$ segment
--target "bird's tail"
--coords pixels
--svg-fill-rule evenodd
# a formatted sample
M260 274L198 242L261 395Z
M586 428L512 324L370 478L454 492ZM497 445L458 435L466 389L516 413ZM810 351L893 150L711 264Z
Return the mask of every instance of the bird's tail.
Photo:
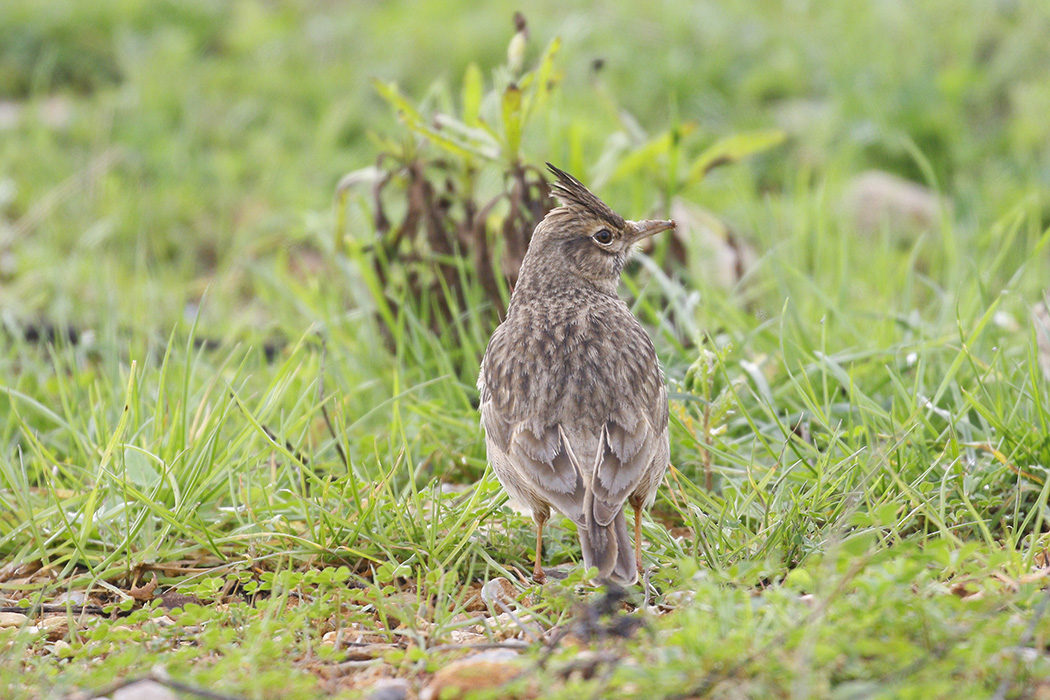
M622 586L633 585L637 580L637 566L633 548L629 538L624 512L622 508L609 524L602 526L591 517L589 527L579 527L578 532L585 568L597 567L599 573L595 580L610 580Z

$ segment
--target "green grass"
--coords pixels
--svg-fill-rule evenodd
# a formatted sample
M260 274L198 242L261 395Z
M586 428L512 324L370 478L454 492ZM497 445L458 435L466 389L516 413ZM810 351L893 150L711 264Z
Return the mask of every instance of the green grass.
M16 607L71 601L105 606L105 614L66 613L0 628L0 696L23 699L98 692L156 669L187 685L245 698L363 697L379 676L407 678L416 693L451 661L494 643L519 651L520 678L478 697L871 698L1038 697L1050 687L1046 584L1050 481L1050 383L1031 317L1050 280L1050 166L1045 6L927 1L837 7L754 3L668 3L650 12L541 5L530 12L529 61L560 34L559 89L522 135L525 161L563 163L631 218L646 216L679 199L715 212L756 253L754 265L728 289L710 277L695 250L682 262L664 245L628 269L623 294L652 333L671 389L672 469L644 526L650 585L628 592L627 606L599 619L603 592L586 586L571 522L547 527L544 559L568 575L541 588L525 578L533 548L532 520L511 510L486 463L474 384L493 313L468 258L454 261L466 300L443 319L437 298L397 299L397 312L376 295L367 246L375 236L366 186L333 203L339 176L372 163L385 143L430 153L399 125L367 79L396 80L424 111L459 112L460 85L470 62L498 89L513 8L496 3L469 12L452 2L308 8L295 3L11 3L0 9L0 94L20 115L0 136L0 605ZM857 172L884 168L934 188L944 198L938 221L915 230L887 225L863 234L843 201ZM721 136L777 127L787 131L786 144L688 183L677 172ZM174 612L130 596L155 574L162 590L194 597ZM499 190L500 164L479 165L478 196ZM495 600L481 586L504 576L515 595ZM61 331L50 344L26 334L46 323Z

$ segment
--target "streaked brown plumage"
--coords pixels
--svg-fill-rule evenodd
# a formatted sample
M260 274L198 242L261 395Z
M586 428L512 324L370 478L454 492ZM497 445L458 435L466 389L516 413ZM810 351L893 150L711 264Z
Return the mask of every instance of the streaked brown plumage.
M542 581L541 555L543 527L553 507L576 523L585 567L598 567L598 577L626 585L635 583L640 567L640 510L653 500L669 460L667 393L652 341L616 292L620 275L635 242L675 226L673 221L625 221L569 174L547 164L558 179L552 188L564 205L551 211L534 231L505 319L490 339L478 380L488 456L496 474L511 497L531 508L538 528L534 577ZM635 546L632 552L624 512L627 502L635 509Z

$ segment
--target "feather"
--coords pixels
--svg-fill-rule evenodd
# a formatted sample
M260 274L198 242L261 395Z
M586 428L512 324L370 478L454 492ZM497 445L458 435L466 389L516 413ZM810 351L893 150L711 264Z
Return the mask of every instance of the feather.
M570 209L575 207L583 210L606 221L615 228L624 228L625 220L585 187L580 181L566 172L559 169L548 162L546 167L559 179L551 185L552 192Z

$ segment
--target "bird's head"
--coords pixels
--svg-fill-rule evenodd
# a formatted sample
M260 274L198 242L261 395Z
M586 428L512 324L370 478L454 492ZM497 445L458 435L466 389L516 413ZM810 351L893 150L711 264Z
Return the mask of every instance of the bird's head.
M655 220L633 221L625 220L571 175L547 163L548 168L558 178L552 185L552 193L561 200L562 206L551 210L537 228L530 244L530 257L540 256L543 260L536 260L548 271L558 267L606 289L615 287L635 244L655 234L675 227L674 220Z

